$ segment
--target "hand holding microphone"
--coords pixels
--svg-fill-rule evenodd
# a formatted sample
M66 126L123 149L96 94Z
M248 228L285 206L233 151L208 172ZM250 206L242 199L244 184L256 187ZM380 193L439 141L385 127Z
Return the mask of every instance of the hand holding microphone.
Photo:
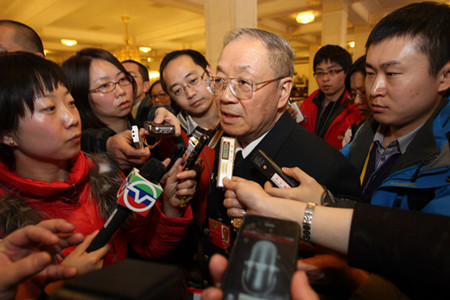
M183 201L189 202L193 197L195 193L197 181L196 180L197 174L195 170L187 170L183 171L182 166L182 161L178 160L173 167L167 174L168 175L164 183L164 192L161 203L161 207L164 213L168 217L180 217L184 215L186 205L183 205Z
M132 211L144 216L146 216L157 200L163 190L158 183L166 171L165 166L158 160L154 158L150 158L139 170L134 168L127 177L120 188L117 194L118 205L88 248L86 252L92 252L102 247L107 243L114 233Z

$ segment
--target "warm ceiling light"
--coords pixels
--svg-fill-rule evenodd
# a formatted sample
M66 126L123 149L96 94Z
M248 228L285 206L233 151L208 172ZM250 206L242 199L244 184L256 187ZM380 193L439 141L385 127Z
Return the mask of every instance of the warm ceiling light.
M148 57L147 60L149 62L151 62L152 61L150 57Z
M62 39L61 38L61 43L64 45L69 46L73 46L77 45L77 41L76 40Z
M354 41L350 41L352 42L348 42L350 43L348 44L350 48L354 48L355 46L355 42Z
M302 24L306 24L310 23L314 21L315 17L314 13L312 11L309 11L305 12L301 12L297 14L296 20L297 22Z
M160 78L160 73L157 71L153 71L149 72L150 81L151 80L155 79Z
M139 47L139 50L144 53L147 53L151 51L152 49L149 47Z

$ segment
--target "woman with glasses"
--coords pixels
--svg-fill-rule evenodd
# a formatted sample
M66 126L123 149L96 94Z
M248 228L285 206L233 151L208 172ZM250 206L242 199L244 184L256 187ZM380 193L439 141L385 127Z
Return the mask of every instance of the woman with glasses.
M86 130L100 130L105 134L126 132L131 138L131 131L125 132L134 125L141 127L131 115L135 89L135 81L119 61L108 51L96 48L87 48L80 51L63 63L62 68L68 78L71 92L75 100L76 105L80 113L83 130L82 143L82 149L86 151L83 146L87 142L83 142ZM168 172L169 176L161 183L164 189L161 203L165 209L161 211L165 217L186 217L187 210L179 205L183 196L183 203L190 201L195 193L195 171L180 171L179 167L181 160ZM125 173L130 170L124 170Z
M175 114L179 113L180 108L178 106L171 98L163 89L160 80L156 80L151 86L149 90L149 94L151 99L151 102L153 106L160 105L166 105L174 109Z
M33 54L16 52L0 55L0 238L21 227L37 223L43 219L62 218L74 224L76 233L87 235L94 233L101 228L117 206L116 194L124 179L123 173L104 155L88 155L81 151L81 119L73 98L68 90L69 82L58 65ZM106 247L87 254L86 250L94 236L89 237L79 248L69 247L53 258L60 262L66 256L65 263L76 266L80 274L127 258L129 245L141 256L155 259L168 255L182 237L192 219L192 213L190 207L180 209L175 193L189 197L195 192L195 171L177 173L177 178L188 179L180 184L171 176L167 180L164 193L158 200L146 217L132 214L128 220L116 231Z
M62 66L69 80L72 94L75 100L80 113L83 126L83 129L108 127L115 132L118 133L130 128L133 125L137 125L130 113L133 103L133 95L135 88L135 83L133 79L118 60L112 54L105 50L96 48L87 48L80 51L74 56L65 61Z

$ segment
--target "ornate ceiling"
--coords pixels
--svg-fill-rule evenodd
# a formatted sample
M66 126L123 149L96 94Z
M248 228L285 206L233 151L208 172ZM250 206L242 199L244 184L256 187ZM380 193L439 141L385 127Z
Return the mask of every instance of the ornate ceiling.
M205 52L205 34L204 1L219 1L214 0L77 0L0 0L0 18L17 20L34 28L42 37L48 58L60 62L72 55L75 51L87 47L100 47L114 52L125 47L125 26L121 17L129 17L128 28L130 47L141 46L151 47L152 51L147 54L141 54L143 61L150 57L156 66L147 63L152 69L156 69L162 56L167 52L177 49L190 48ZM295 49L306 48L310 45L320 45L321 27L321 9L323 0L258 0L258 27L281 34L287 38ZM348 40L352 39L353 26L367 24L372 25L381 17L395 9L409 3L418 1L392 0L346 0L349 5L348 16ZM298 24L295 19L297 12L313 9L317 14L316 19L313 23L305 25ZM63 46L60 41L62 38L78 40L78 45L71 47Z

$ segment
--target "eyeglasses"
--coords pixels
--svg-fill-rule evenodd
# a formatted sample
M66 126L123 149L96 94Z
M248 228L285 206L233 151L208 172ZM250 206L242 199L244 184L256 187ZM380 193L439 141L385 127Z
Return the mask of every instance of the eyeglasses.
M160 93L158 94L154 94L150 95L151 100L154 100L152 101L156 100L156 98L160 99L164 97L165 97L169 96L165 93Z
M315 78L321 78L325 76L334 77L338 74L344 70L342 69L333 69L328 71L322 72L316 72L313 74Z
M237 78L231 78L213 77L209 80L207 82L209 89L214 95L218 95L226 89L227 85L234 96L241 100L246 100L251 98L254 92L273 82L274 82L279 80L287 76L281 76L276 78L268 80L255 83L247 79ZM258 88L259 85L263 85L262 86Z
M129 72L130 75L134 78L141 78L143 77L139 75L134 73L135 72Z
M101 93L106 94L111 92L115 90L116 89L116 85L119 84L122 88L131 84L131 79L126 76L123 76L125 77L121 77L117 82L107 82L102 84L96 88L88 91L91 93Z
M189 76L184 84L178 84L170 88L170 93L172 93L174 97L179 97L181 96L183 92L185 92L187 88L196 88L199 84L203 78L206 73L206 71L205 70L201 76L197 74L193 74Z
M358 96L361 99L366 98L366 94L365 91L361 91L357 90L359 91L351 91L350 94L352 100L355 100Z

